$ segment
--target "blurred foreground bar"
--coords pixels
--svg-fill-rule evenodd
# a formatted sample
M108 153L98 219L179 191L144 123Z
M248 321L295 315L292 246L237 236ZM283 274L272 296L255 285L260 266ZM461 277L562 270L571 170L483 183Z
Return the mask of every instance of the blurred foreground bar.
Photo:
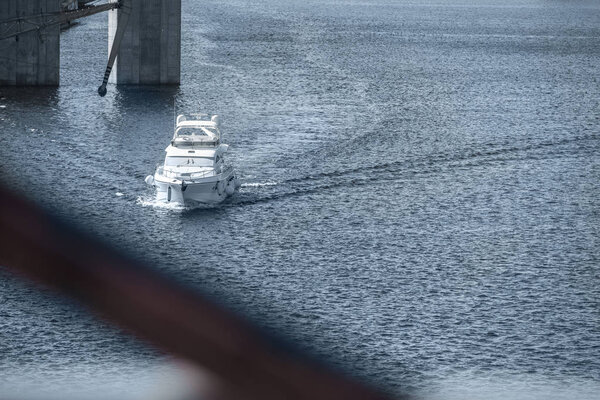
M348 399L385 399L385 396L334 372L269 340L248 324L222 308L208 301L197 293L118 253L106 246L60 223L29 201L19 197L4 187L0 187L0 264L20 274L33 279L75 299L110 321L123 327L162 350L188 361L211 373L226 390L214 397L225 399Z

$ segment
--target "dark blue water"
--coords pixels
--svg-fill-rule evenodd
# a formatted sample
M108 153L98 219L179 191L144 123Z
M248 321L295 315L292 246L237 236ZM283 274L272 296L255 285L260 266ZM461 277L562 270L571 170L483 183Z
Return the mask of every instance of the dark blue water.
M600 399L600 4L596 2L513 1L497 6L491 2L313 1L183 1L182 85L177 88L111 88L104 99L96 95L106 60L106 15L92 17L62 35L61 86L56 89L0 89L0 164L4 182L32 197L61 216L135 254L311 352L390 392L411 390L441 393L440 398L483 399L514 397L537 399ZM0 391L25 375L41 380L143 385L162 375L164 358L93 318L73 305L40 292L0 271ZM172 131L174 104L178 112L203 111L221 114L232 161L245 183L232 201L214 209L174 209L158 206L143 180L161 160Z

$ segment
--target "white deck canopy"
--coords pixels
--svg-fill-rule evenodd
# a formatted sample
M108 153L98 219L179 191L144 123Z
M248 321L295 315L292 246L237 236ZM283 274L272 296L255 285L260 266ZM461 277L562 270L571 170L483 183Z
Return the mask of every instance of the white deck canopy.
M179 115L177 118L176 126L171 145L175 147L194 147L214 147L218 146L220 141L219 120L217 115L199 114L191 114L189 117L185 115Z

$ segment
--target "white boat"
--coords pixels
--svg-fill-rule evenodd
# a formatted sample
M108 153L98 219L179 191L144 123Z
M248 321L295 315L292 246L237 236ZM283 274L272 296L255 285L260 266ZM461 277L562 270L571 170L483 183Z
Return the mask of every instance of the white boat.
M220 203L235 192L240 187L240 182L231 166L227 166L224 161L224 154L228 149L228 144L221 144L221 136L219 128L219 119L217 115L197 114L193 114L189 116L181 115L177 117L174 135L170 144L166 149L166 157L163 165L157 167L155 174L146 177L146 183L155 187L157 200L161 201L178 203L182 205L209 204Z

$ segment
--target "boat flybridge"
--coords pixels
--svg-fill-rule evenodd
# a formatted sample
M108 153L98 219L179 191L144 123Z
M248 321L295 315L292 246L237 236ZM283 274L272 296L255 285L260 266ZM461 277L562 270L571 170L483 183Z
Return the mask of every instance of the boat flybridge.
M224 161L224 154L228 149L228 144L221 144L221 137L219 127L219 119L217 115L199 114L190 114L189 116L181 115L177 116L175 131L170 144L166 149L166 157L163 165L158 166L154 176L149 175L145 178L146 183L155 187L157 200L188 205L199 204L213 204L221 202L233 194L240 187L240 182L231 166L227 166Z

